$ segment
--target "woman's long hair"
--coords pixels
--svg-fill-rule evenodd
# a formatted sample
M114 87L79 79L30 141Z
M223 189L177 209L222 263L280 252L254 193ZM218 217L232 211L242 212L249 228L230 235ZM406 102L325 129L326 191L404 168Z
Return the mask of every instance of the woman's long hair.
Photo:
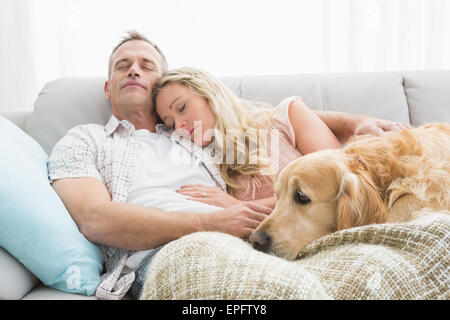
M222 152L222 161L218 165L219 171L227 186L229 192L233 194L234 189L240 187L238 180L239 175L255 176L264 174L273 181L273 176L263 169L270 169L270 157L267 151L267 140L260 136L261 129L269 129L268 125L273 113L269 108L259 108L250 102L237 96L229 89L206 72L196 68L188 67L183 67L166 72L153 88L152 97L154 107L159 92L167 85L171 83L176 83L187 87L207 101L210 108L215 117L214 132L214 141ZM227 156L231 151L234 156L233 162Z

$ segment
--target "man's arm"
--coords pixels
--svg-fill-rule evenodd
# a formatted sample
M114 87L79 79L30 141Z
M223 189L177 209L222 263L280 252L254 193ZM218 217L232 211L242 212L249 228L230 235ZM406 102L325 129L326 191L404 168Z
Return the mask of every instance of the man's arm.
M246 239L265 217L270 213L272 209L249 203L240 204L223 210L210 213L168 212L153 208L148 208L126 203L112 202L110 195L106 187L100 180L93 178L65 178L53 181L52 186L60 197L83 235L92 242L113 247L135 250L141 250L153 248L197 231L217 231L231 234Z
M350 114L342 112L332 111L314 111L336 136L341 144L346 143L351 136L364 134L381 135L386 131L400 131L409 128L410 126L402 123L371 117L371 116L355 114Z

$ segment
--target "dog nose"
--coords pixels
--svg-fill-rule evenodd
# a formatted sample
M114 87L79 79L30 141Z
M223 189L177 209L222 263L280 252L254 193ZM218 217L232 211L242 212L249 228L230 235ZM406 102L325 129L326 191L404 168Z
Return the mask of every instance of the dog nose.
M262 231L255 231L250 235L249 240L255 249L263 252L267 252L270 246L271 241L271 237L266 233Z

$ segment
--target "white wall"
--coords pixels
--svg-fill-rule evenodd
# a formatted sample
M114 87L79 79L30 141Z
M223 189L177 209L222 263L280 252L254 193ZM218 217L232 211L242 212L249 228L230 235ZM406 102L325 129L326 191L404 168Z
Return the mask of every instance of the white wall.
M136 29L158 43L167 56L170 68L193 64L217 76L258 74L320 72L346 72L391 70L450 69L450 0L203 0L1 0L0 5L0 67L3 71L0 77L0 108L30 108L43 84L55 78L65 76L106 76L107 60L112 48L127 29Z

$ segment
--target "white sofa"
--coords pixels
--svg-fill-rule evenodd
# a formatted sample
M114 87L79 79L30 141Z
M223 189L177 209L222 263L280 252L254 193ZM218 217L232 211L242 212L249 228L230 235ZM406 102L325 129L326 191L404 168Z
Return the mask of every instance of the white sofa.
M241 97L275 104L285 97L296 95L301 96L309 107L320 110L332 110L364 114L406 123L416 126L429 122L450 122L450 70L387 72L331 74L306 74L230 77L220 79ZM103 93L104 78L61 78L47 84L42 90L35 103L34 111L21 111L0 109L0 114L16 124L41 144L48 155L57 141L71 128L78 124L91 123L105 124L111 114L110 106ZM23 299L94 299L96 298L62 292L46 287L20 263L0 247L0 298L8 298L8 293L18 288L10 288L11 283L22 283Z

